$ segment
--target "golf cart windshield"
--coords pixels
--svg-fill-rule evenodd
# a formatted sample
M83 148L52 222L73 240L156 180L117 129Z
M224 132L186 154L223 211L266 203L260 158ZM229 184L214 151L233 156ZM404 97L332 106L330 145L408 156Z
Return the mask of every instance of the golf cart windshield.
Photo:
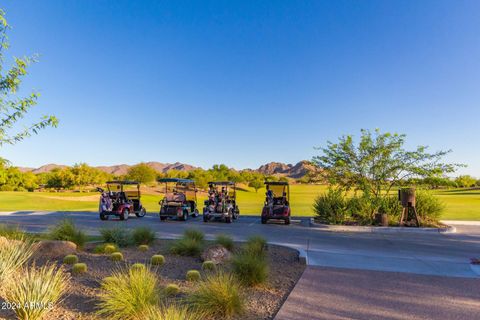
M107 184L107 188L109 192L120 193L124 193L127 198L131 199L138 199L140 196L140 186L137 182L133 181L108 181Z
M158 181L165 184L165 190L164 188L165 197L166 201L178 202L189 201L196 201L196 190L195 185L193 180L184 179L166 178L158 180Z

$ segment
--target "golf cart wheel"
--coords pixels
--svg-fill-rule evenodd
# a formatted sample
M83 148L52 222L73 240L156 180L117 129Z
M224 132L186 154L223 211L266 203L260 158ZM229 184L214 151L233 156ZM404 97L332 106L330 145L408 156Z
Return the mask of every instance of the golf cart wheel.
M135 212L135 215L140 218L145 216L146 214L146 209L142 207L138 212Z
M240 212L238 208L234 210L233 218L234 220L238 219Z
M160 216L160 220L162 221L164 221L168 218L166 217Z
M205 223L209 221L208 215L204 214L203 215L203 220Z
M199 216L199 212L198 209L195 209L193 213L192 212L192 217L198 217Z
M124 209L120 215L120 220L125 221L123 220L128 220L129 216L129 211L128 209Z
M185 210L184 209L182 219L180 220L184 221L187 221L188 217L188 212Z
M285 225L289 225L290 223L290 217L287 217L285 220Z
M230 214L229 216L225 217L225 222L227 223L231 223L232 222L232 218Z
M261 223L264 224L268 223L267 222L267 219L262 217L261 219Z
M105 215L102 211L99 215L100 219L104 221L107 220L108 220L108 215Z

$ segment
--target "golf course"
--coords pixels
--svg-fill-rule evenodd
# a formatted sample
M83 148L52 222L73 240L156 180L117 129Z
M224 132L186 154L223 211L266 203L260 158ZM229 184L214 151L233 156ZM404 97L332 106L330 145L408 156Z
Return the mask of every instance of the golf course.
M30 210L47 211L88 211L97 212L99 194L94 192L85 193L73 192L0 192L0 211L26 211ZM433 192L447 206L441 219L450 220L480 220L480 189L448 189ZM322 193L328 188L324 185L304 185L299 184L290 186L291 207L293 216L314 216L312 205L316 196ZM265 197L263 188L256 192L253 188L243 187L237 191L238 203L242 214L259 215ZM164 194L151 192L142 194L142 201L150 214L159 213L159 202ZM199 209L203 208L203 202L206 197L206 193L199 193L198 200Z

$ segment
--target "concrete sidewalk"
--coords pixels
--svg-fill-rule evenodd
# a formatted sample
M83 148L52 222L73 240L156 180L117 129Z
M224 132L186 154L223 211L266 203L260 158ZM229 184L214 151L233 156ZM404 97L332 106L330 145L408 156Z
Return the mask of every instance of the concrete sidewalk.
M277 320L318 319L397 319L478 319L480 312L480 279L446 277L419 275L403 273L355 270L334 268L316 267L309 266L306 270L275 318Z

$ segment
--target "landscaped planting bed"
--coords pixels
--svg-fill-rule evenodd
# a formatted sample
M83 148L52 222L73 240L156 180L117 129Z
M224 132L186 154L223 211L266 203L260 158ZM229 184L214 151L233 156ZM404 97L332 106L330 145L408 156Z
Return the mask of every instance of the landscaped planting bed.
M50 261L62 266L70 276L68 287L62 301L58 303L46 314L44 319L96 319L109 318L109 315L98 315L100 296L105 291L102 287L105 283L105 278L110 277L116 271L121 270L127 274L132 265L136 263L141 263L154 274L157 280L157 289L161 292L159 305L176 305L180 307L192 307L192 295L209 275L218 274L235 275L231 261L216 266L211 271L211 265L207 263L208 268L202 268L203 261L198 255L192 256L184 256L172 253L171 247L177 240L156 240L148 245L148 251L135 245L117 248L123 254L123 261L114 261L111 257L111 253L96 253L98 244L88 243L80 250L76 254L79 263L84 263L87 268L85 272L71 272L75 265L69 264L63 264L63 257L57 261ZM268 266L268 277L264 283L255 285L238 284L239 289L244 305L241 312L231 311L232 319L272 319L278 311L304 270L304 265L298 261L298 253L294 250L278 246L268 245L264 251L265 259ZM186 281L186 275L189 270L199 270L201 278L199 281ZM15 314L10 310L0 310L0 319L15 319ZM153 266L150 262L153 255L162 255L165 263ZM232 254L238 254L246 250L245 244L235 243ZM165 297L166 287L173 284L178 286L179 290L171 290L175 292ZM35 266L39 267L49 262L44 258L37 258ZM215 243L207 241L202 241L202 248L207 248ZM222 319L226 317L209 315L204 318ZM133 269L143 269L137 265Z

